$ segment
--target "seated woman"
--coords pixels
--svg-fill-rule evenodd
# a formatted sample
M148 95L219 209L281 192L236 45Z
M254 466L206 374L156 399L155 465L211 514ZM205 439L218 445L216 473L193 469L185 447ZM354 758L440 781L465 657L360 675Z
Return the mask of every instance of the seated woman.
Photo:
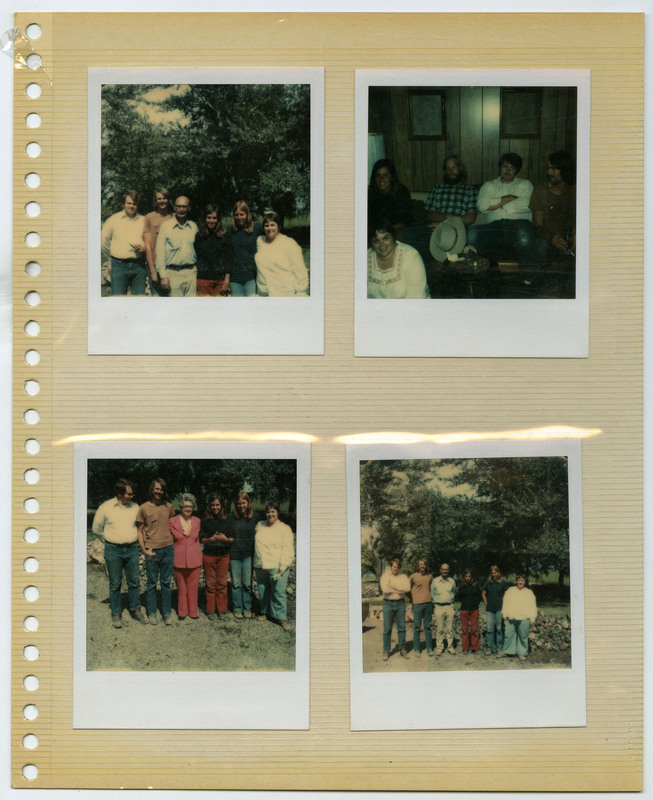
M430 297L423 260L416 249L397 241L394 227L386 218L374 222L369 236L368 265L368 298L421 299Z
M275 297L309 296L309 278L300 246L291 238L281 233L279 218L275 212L271 211L263 216L263 230L265 235L258 238L255 259L257 270L257 292L258 296Z
M256 527L254 564L259 595L260 613L257 619L261 621L269 620L276 622L285 630L292 629L287 619L286 589L290 573L290 568L294 560L294 552L293 533L290 527L279 519L280 508L277 503L271 502L265 508L266 521L259 522Z
M399 180L394 163L388 159L380 159L374 165L368 190L368 226L374 220L380 218L387 218L395 229L397 237L403 241L403 232L405 227L413 223L413 217L410 192Z
M496 655L500 657L517 654L520 660L525 660L528 654L528 638L531 624L535 622L537 615L537 607L534 593L526 585L526 578L525 574L518 574L516 582L516 586L509 589L504 595L502 612L505 626L505 632L503 646L503 650Z
M202 551L199 543L200 519L192 514L196 506L195 498L192 494L186 493L182 495L180 514L171 518L169 523L174 542L174 555L173 572L178 591L178 616L181 621L188 616L192 619L198 619L198 591L202 562Z
M228 296L230 289L229 285L233 266L233 250L225 236L226 230L222 223L219 208L214 204L208 204L203 210L199 219L199 229L195 239L195 248L197 255L197 282L198 296Z
M244 200L239 200L234 205L232 212L232 220L226 237L232 248L233 256L233 269L230 282L231 297L249 297L256 296L256 272L255 255L257 248L257 239L263 233L260 223L255 223L248 205Z

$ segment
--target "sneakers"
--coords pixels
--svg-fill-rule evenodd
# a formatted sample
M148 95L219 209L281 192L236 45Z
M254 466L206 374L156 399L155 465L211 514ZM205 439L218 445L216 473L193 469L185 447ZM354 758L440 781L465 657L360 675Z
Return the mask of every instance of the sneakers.
M414 657L419 658L421 657L421 651L419 650L414 650Z
M507 657L506 656L507 654L503 651L499 651L501 652L498 652L496 657L499 658Z
M279 622L281 628L286 631L290 631L291 627L287 620L284 619Z
M429 657L433 657L434 655L434 651L432 650L427 650L427 656Z
M243 617L246 619L251 619L252 617L252 616L251 612L246 611L244 612L243 613Z
M138 606L135 610L131 612L131 617L140 623L144 625L148 625L148 620L143 611L142 607Z
M167 627L168 626L172 625L172 622L171 615L167 615L163 617L164 623Z
M389 657L389 653L387 652L383 652L382 657L383 662L388 661Z
M150 615L148 615L149 624L152 625L156 625L158 624L158 620L155 612L154 614Z
M493 654L493 651L489 649L486 649L485 652L485 654L489 656Z
M239 619L243 619L243 614L239 611L234 611L233 614L234 618Z
M259 621L267 621L267 615L263 614L260 615L255 618Z
M112 614L111 616L112 626L115 628L122 628L122 619L120 614L116 615Z
M456 652L455 648L451 647L448 648L448 653L453 654L457 653Z
M443 650L439 648L435 651L435 655L437 656L441 656L443 652Z

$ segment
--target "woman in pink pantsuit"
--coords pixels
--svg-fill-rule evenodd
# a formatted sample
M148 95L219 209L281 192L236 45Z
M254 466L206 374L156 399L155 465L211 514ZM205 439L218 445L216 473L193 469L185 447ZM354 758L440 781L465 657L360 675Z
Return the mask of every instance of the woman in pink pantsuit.
M188 616L192 619L198 619L198 591L202 562L202 551L199 543L200 519L192 514L195 509L195 497L191 494L183 494L180 514L170 519L170 528L174 541L174 560L173 571L178 590L178 616L181 621Z

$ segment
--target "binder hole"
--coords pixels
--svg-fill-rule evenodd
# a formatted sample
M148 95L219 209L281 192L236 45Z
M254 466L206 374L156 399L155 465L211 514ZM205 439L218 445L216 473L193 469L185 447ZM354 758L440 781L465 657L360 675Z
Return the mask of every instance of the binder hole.
M36 53L30 53L25 60L28 68L32 70L37 70L41 65L42 61L40 55Z
M35 158L39 156L41 152L41 147L39 143L35 142L31 142L26 145L25 150L26 155L31 158Z
M25 381L24 387L25 391L28 395L33 396L37 395L40 391L40 385L38 381L33 380Z
M41 265L35 261L31 261L26 264L25 269L25 273L30 277L35 277L39 275L41 271Z
M40 354L37 350L31 349L26 352L24 358L26 363L31 366L37 365L40 361Z
M23 568L25 572L30 573L34 573L38 570L39 566L39 560L33 557L29 557L23 561Z
M26 660L30 661L34 661L38 659L39 655L39 651L37 647L33 645L29 645L23 648L23 654Z
M37 454L40 450L40 445L39 441L33 438L30 438L25 441L24 447L27 454L32 455Z
M24 327L24 332L29 336L33 337L37 336L40 332L40 325L37 321L33 320L29 320Z
M42 121L40 115L36 113L29 113L25 118L25 122L28 128L36 128L40 126Z
M23 503L24 510L28 513L33 514L38 513L40 505L38 499L34 498L27 498ZM34 569L30 571L35 571Z
M29 527L23 532L23 537L24 541L31 544L35 543L39 540L40 536L39 530L33 527Z
M25 175L24 182L28 188L39 188L41 181L40 174L33 172L31 172Z
M39 591L37 587L32 585L28 585L23 591L23 596L26 601L31 602L35 602L39 597Z
M27 409L23 415L24 421L28 424L32 425L37 424L40 419L39 413L34 409Z
M31 83L27 85L25 92L27 96L31 99L36 99L40 97L42 92L41 86L37 83Z
M24 619L23 625L26 631L30 632L34 632L38 630L39 626L39 621L37 617L33 616L29 616ZM36 657L38 657L38 648L31 645L24 649L27 650L33 647L36 652ZM35 660L30 658L29 660Z
M25 301L28 306L33 307L39 304L41 299L39 293L34 291L29 291L25 296Z
M25 471L24 476L25 482L30 485L38 483L40 476L39 469L31 468Z
M42 30L39 24L35 23L30 23L26 28L25 33L28 38L34 40L39 38L42 34Z
M27 233L24 239L25 243L28 247L33 248L38 247L41 241L39 233L34 231L32 231Z
M35 720L38 716L38 709L36 705L32 704L27 704L23 709L23 716L28 720Z
M38 689L40 684L39 679L34 675L26 675L23 680L23 685L26 691L34 691Z
M38 738L33 734L28 734L23 737L22 742L23 747L29 750L35 749L38 745Z
M30 764L25 764L22 769L22 774L25 779L31 781L36 779L38 775L38 769L36 765Z
M39 216L41 212L40 204L34 201L30 201L32 202L27 203L25 207L25 212L28 217L34 218Z

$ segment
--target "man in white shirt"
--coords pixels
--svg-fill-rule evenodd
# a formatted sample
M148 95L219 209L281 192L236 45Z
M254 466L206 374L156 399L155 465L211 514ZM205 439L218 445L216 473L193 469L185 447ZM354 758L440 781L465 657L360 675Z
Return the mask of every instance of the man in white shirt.
M122 478L117 481L114 488L115 496L101 504L96 511L92 525L92 531L96 536L104 541L104 555L109 581L109 596L113 628L122 628L122 601L121 590L123 568L127 582L129 605L131 616L142 624L148 624L140 604L140 586L138 533L136 524L139 507L133 500L134 492L132 484L126 479Z
M123 194L123 210L109 217L102 227L101 238L103 255L111 259L111 270L110 275L112 296L124 296L130 291L131 295L145 295L147 272L145 257L144 228L144 217L137 213L141 196L139 192L132 190Z
M194 244L198 229L196 224L187 218L191 207L187 196L178 196L174 203L174 217L162 223L156 242L155 262L161 285L164 291L169 291L171 296L197 296L197 257Z
M532 224L532 213L529 205L533 188L532 182L517 177L523 162L521 157L515 153L504 153L499 160L499 177L487 182L481 187L478 197L478 210L487 216L487 223L471 227L467 234L467 243L476 249L479 254L484 255L490 254L506 258L516 256L523 278L528 279L534 235Z

